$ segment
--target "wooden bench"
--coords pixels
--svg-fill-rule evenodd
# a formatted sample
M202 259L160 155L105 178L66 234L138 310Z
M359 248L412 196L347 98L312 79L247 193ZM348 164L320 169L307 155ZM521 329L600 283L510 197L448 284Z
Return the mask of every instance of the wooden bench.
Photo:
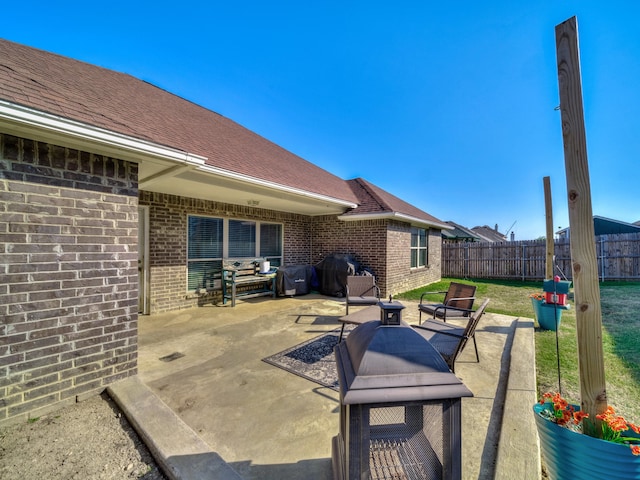
M223 304L226 304L227 300L231 300L232 307L234 307L237 298L243 297L245 298L270 295L274 298L276 297L276 283L275 279L276 275L275 270L268 273L260 273L260 262L265 260L261 258L231 258L223 260L222 277Z

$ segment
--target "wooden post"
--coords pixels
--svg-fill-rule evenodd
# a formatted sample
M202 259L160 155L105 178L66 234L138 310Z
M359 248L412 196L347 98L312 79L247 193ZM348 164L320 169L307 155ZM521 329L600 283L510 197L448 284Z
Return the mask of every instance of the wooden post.
M546 175L543 179L545 206L546 230L546 253L545 276L546 279L552 279L554 276L554 248L553 225L553 213L551 192L550 181L550 177Z
M577 25L575 16L556 26L557 62L566 175L570 230L570 242L575 300L581 396L581 407L595 423L595 415L604 412L607 406L602 337L602 321L590 187L582 97Z

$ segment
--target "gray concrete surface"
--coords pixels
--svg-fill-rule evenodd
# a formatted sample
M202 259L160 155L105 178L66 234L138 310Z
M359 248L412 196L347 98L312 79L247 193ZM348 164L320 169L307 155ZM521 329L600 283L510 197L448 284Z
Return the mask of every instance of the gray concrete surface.
M338 317L345 313L342 300L315 295L306 296L272 299L260 298L241 301L234 307L208 306L182 311L139 317L139 376L109 387L111 393L174 479L241 478L248 480L331 479L331 440L338 432L339 396L336 392L261 361L268 356L339 327ZM531 407L535 401L535 361L532 320L487 313L481 320L476 332L481 362L476 364L473 348L468 347L456 364L456 374L475 395L462 400L463 479L540 479L540 454ZM405 301L404 319L411 323L418 323L417 304Z

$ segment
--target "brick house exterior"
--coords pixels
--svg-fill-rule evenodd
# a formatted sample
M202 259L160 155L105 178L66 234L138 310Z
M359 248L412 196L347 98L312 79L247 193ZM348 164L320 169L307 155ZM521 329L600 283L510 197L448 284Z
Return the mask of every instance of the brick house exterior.
M220 292L196 293L186 291L186 255L187 215L227 216L237 218L266 220L283 223L284 232L284 265L315 264L328 255L335 253L350 254L373 271L384 295L398 293L422 286L440 279L441 231L431 228L429 238L430 263L423 269L409 269L409 258L411 235L410 224L387 219L363 220L345 222L334 216L311 217L256 208L141 191L139 205L149 207L150 243L149 248L150 280L150 313L156 313L220 302Z
M140 205L149 208L150 242L149 246L150 288L150 312L154 313L194 307L206 303L214 303L220 301L220 292L216 291L205 294L187 293L186 263L187 215L226 216L235 218L267 220L282 223L285 233L284 239L285 265L310 264L309 250L312 227L311 218L295 214L273 211L250 207L142 191L140 195Z
M132 77L0 39L0 276L0 424L38 415L101 390L110 383L137 373L137 320L140 309L152 313L188 308L219 302L219 290L197 291L187 289L187 244L189 215L274 223L282 227L282 265L314 264L332 253L349 253L374 272L384 297L440 280L441 230L448 225L362 179L342 180L217 114ZM412 269L412 240L416 227L426 236L428 259Z

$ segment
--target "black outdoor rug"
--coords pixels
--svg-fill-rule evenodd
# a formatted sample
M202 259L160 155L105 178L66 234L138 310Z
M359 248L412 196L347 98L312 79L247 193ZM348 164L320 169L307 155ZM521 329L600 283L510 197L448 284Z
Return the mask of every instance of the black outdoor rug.
M264 358L263 361L314 382L337 391L339 388L334 349L338 342L340 334L340 329L336 329L271 356Z

